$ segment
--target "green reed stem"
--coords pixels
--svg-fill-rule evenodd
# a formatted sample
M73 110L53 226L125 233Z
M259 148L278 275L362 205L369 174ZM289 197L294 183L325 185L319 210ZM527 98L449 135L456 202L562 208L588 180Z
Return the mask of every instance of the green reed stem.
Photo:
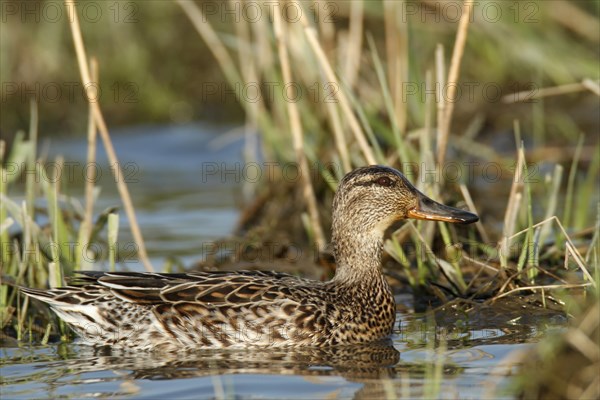
M27 214L35 221L35 202L37 181L40 177L36 161L38 128L38 113L37 102L33 99L30 100L30 124L28 145L29 145L26 164L27 171L26 178L26 194Z
M571 226L571 222L573 201L575 182L577 174L577 170L583 146L584 140L584 136L580 135L578 143L574 154L569 173L565 203L563 218L563 225L567 228Z

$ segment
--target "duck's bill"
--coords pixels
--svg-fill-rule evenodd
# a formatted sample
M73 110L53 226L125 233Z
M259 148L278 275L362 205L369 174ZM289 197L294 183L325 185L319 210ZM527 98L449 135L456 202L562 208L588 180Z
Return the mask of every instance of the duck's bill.
M480 219L478 216L470 212L441 204L429 198L418 191L418 202L416 207L408 211L407 215L409 218L426 220L450 222L451 223L468 224L476 222Z

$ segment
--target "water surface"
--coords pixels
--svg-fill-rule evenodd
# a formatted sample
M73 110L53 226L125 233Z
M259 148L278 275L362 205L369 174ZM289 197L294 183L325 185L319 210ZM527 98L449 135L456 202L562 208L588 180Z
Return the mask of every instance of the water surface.
M122 172L118 178L113 175L113 164L109 163L100 140L98 144L97 165L92 167L86 163L87 143L85 139L62 138L45 140L41 146L48 149L48 163L52 163L56 156L63 156L66 162L71 163L71 174L62 173L63 180L67 180L68 195L83 199L84 176L92 177L101 190L95 206L95 215L109 207L120 206L121 202L114 179L124 180L129 188L140 227L151 259L156 268L160 269L166 258L173 257L185 264L197 261L208 244L231 233L238 219L239 206L242 202L240 181L235 174L221 174L219 170L228 168L233 171L242 164L243 138L239 131L228 127L196 124L182 126L152 126L131 128L113 132L113 142ZM125 212L120 208L119 244L125 248L126 244L133 242ZM132 270L143 270L142 266L135 257L125 257L124 264L120 267Z
M367 345L343 346L324 349L208 350L175 355L144 353L129 354L104 352L83 344L61 344L2 349L3 398L75 398L94 397L200 399L260 398L265 399L360 399L436 397L454 399L510 398L510 382L506 377L514 367L515 352L529 348L528 342L537 341L544 328L520 327L526 334L520 335L521 341L505 338L507 331L499 329L466 329L452 333L429 326L425 317L398 315L396 331L389 341Z

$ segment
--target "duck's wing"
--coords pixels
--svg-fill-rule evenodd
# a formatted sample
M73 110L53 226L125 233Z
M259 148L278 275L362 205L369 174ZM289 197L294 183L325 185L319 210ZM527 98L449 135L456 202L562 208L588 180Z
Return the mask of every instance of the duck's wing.
M52 305L84 305L98 301L109 295L113 295L125 301L140 304L151 304L189 302L214 304L219 303L240 303L282 298L290 294L288 287L311 282L291 275L282 273L259 271L168 273L105 272L93 271L78 271L76 276L70 279L67 286L46 290L21 287L20 290L24 293Z
M115 272L87 272L81 272L80 283L85 285L100 286L109 290L116 296L124 300L141 304L177 303L184 302L202 304L237 304L252 303L294 297L294 292L313 281L298 278L292 275L274 272L256 271L243 271L229 272L225 271L211 272L196 272L175 274Z
M282 273L257 271L221 272L196 272L183 274L95 272L84 271L70 282L70 286L48 290L22 289L25 293L50 304L65 321L75 324L81 321L98 323L105 328L123 329L124 335L136 335L147 330L149 335L158 335L147 339L159 343L166 337L171 337L184 347L207 346L225 347L239 345L275 346L292 344L313 344L315 335L325 332L327 320L319 283ZM148 320L148 315L154 315L154 322Z
M315 335L325 331L327 322L325 311L315 301L316 293L314 281L300 279L292 275L274 272L252 271L230 272L196 272L184 274L122 273L85 274L90 279L126 302L150 306L162 332L176 338L184 346L192 347L200 343L204 346L230 346L238 344L268 346L286 345L291 342L311 344Z
M151 305L153 312L163 331L178 339L184 346L193 346L199 342L206 346L229 346L241 343L264 346L284 345L292 340L298 343L311 344L314 336L326 329L327 320L325 311L318 300L320 296L315 289L315 282L298 278L288 274L259 271L238 271L210 273L196 272L186 274L124 273L107 273L97 277L97 283L107 288L116 296L129 302Z

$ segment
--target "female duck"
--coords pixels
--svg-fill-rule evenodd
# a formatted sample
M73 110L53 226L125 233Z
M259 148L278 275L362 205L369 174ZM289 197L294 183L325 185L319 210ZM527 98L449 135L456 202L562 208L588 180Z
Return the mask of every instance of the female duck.
M78 284L46 291L26 288L21 289L27 294L45 302L89 344L127 349L173 351L181 349L262 346L321 346L368 342L386 337L391 333L395 318L395 305L392 293L382 273L381 264L384 231L395 221L407 218L434 220L466 224L476 222L479 218L471 213L437 203L420 192L397 170L381 166L357 168L342 179L333 202L332 238L337 266L334 278L327 282L300 279L288 274L269 272L192 272L184 274L83 272Z

